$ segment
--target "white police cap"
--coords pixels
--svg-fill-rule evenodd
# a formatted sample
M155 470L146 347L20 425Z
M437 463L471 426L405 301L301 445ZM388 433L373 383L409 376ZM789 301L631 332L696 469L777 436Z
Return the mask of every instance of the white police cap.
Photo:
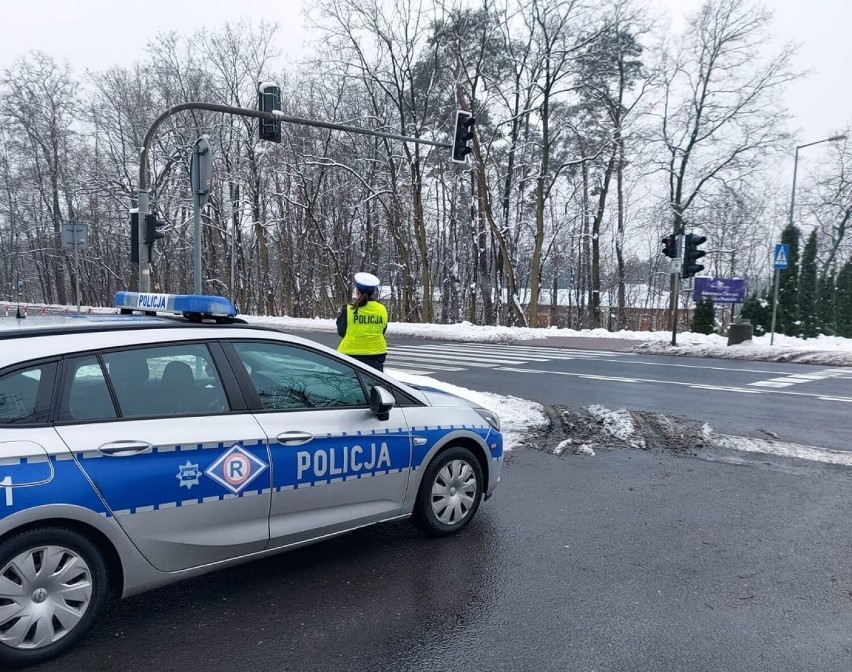
M380 283L379 278L372 274L364 272L359 272L354 275L354 281L357 288L362 291L367 292L372 292L376 290Z

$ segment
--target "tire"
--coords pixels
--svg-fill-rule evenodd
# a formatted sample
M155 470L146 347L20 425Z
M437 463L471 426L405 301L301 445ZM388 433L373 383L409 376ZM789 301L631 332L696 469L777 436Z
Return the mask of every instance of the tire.
M60 655L75 645L93 625L105 604L108 591L108 575L103 556L89 539L68 528L36 528L12 537L0 544L0 670L32 665Z
M447 536L457 533L471 521L477 512L483 496L483 473L480 463L470 449L460 446L453 446L436 455L427 467L420 485L413 513L413 522L430 536Z

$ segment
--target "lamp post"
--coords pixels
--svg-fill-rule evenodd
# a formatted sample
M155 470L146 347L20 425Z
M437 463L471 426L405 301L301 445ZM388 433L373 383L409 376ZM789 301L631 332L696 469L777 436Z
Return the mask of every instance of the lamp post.
M794 171L792 184L789 214L789 224L792 228L794 222L795 192L797 177L797 169L799 153L800 149L827 142L834 142L844 140L848 137L844 134L833 136L809 143L798 145L795 150ZM777 307L779 299L780 271L776 269L775 273L774 294L771 328L770 346L774 344L774 339L777 311Z
M795 150L794 170L791 194L791 199L789 213L789 223L792 227L794 220L795 192L797 177L797 168L799 152L800 149L827 142L834 142L844 140L848 136L842 134L797 146Z

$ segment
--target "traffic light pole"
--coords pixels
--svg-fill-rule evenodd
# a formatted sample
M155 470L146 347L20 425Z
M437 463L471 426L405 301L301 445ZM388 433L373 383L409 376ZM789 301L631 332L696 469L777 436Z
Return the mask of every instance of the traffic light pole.
M674 299L671 346L677 346L677 333L680 292L681 274L680 269L682 262L684 252L683 237L682 233L676 236L676 244L677 256L672 259Z
M671 346L677 346L677 335L678 317L679 307L680 285L681 278L679 273L674 273L674 301L673 320Z
M421 144L451 150L453 145L420 138L371 130L342 124L289 116L277 111L268 112L206 102L188 102L173 106L162 113L156 118L146 133L140 155L138 188L137 193L139 248L138 292L150 292L151 264L148 246L145 242L145 218L150 212L150 203L149 199L150 179L148 163L148 154L159 126L167 119L177 113L188 110L202 110L255 118L272 121L309 126Z

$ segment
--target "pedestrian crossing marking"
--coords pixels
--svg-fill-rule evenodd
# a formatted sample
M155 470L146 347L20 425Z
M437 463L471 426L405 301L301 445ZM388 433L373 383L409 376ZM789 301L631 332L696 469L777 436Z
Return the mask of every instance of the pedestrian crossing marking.
M386 364L390 368L398 368L417 375L424 375L438 371L456 372L471 369L488 369L500 366L521 365L531 363L545 363L551 361L563 361L597 359L617 357L622 358L633 356L632 353L622 353L606 351L576 350L568 350L557 348L534 346L511 345L495 343L437 343L433 344L395 346L389 349Z
M812 373L803 373L789 374L782 377L777 377L749 383L749 386L772 388L776 388L787 387L796 384L800 384L820 381L838 376L837 370L832 369L827 369Z

